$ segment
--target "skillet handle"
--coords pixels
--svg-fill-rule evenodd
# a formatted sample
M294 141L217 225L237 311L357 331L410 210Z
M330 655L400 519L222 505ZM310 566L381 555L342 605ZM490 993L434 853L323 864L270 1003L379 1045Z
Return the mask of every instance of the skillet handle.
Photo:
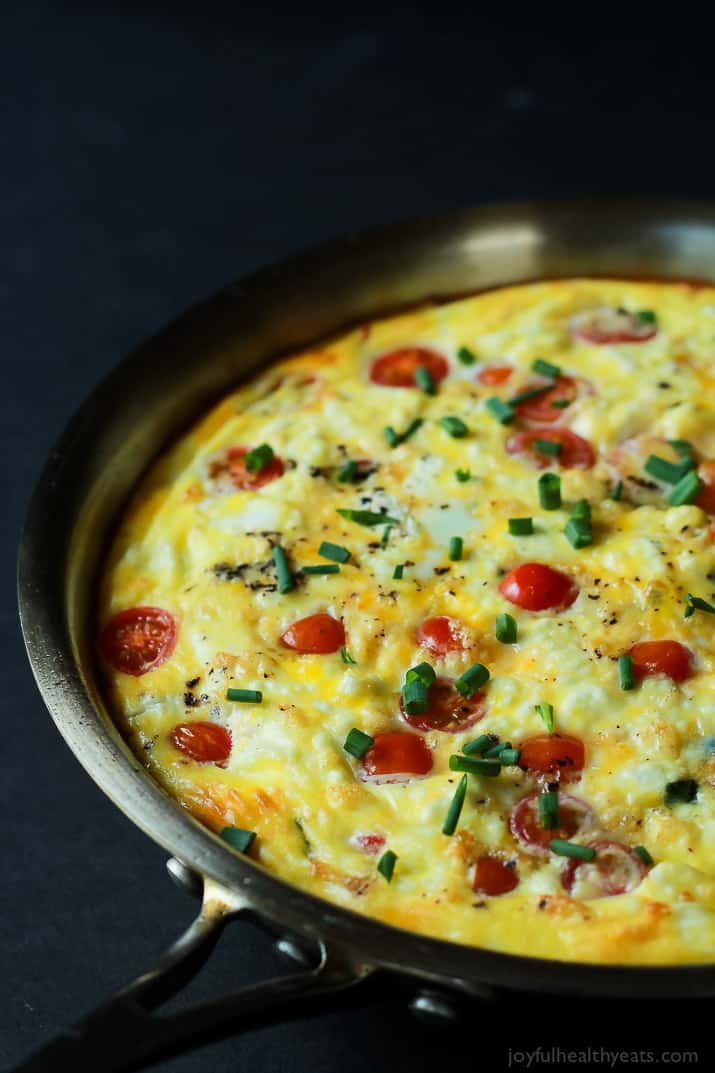
M12 1073L129 1073L192 1048L248 1030L310 1014L330 1012L352 1001L353 993L345 997L346 991L356 987L361 1003L377 1001L378 993L367 986L373 975L371 967L357 965L318 943L316 965L308 970L251 986L214 1000L164 1017L151 1012L181 990L198 972L209 957L226 924L251 910L249 906L238 903L232 894L229 902L221 889L205 879L200 912L188 929L170 946L154 965L76 1024L67 1029L24 1060Z

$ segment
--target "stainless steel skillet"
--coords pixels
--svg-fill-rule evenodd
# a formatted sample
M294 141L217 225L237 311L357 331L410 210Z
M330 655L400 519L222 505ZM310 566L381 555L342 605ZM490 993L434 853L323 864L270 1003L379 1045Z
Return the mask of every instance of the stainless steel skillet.
M54 721L86 771L131 819L169 852L173 874L203 894L197 920L154 967L19 1068L26 1070L122 1073L218 1036L345 1003L370 1001L399 986L427 1014L450 1016L454 1006L512 988L607 997L703 997L715 994L715 966L641 968L570 964L504 955L430 939L378 923L294 889L250 860L241 858L187 814L152 781L115 730L101 696L93 659L93 591L98 564L110 529L132 487L155 455L228 388L281 354L404 307L527 279L593 274L702 280L715 278L715 204L599 201L488 207L344 240L244 279L189 312L125 359L85 402L50 455L32 500L20 549L19 590L23 631L34 674ZM273 930L304 964L291 976L233 994L190 1012L161 1017L151 1012L184 985L206 959L226 922L248 915Z

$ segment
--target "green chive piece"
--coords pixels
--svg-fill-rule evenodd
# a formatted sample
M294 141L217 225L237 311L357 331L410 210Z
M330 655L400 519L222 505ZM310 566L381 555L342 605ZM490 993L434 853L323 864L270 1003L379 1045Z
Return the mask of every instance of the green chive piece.
M285 551L280 545L274 545L272 554L277 573L279 592L284 594L293 590L295 586L295 581L291 573Z
M409 425L401 437L402 441L406 441L421 427L424 422L422 418L415 418Z
M244 460L245 467L251 472L260 472L268 466L274 458L274 452L270 445L264 443L251 450L245 455Z
M668 497L668 503L673 506L683 505L693 503L702 489L702 482L695 471L689 470L678 482L672 489Z
M611 497L612 501L619 501L621 500L624 484L623 486L623 481L619 479L616 483Z
M596 856L596 850L591 847L580 845L561 839L552 839L550 843L550 848L553 853L560 856L578 859L589 862L594 860Z
M665 793L665 803L668 807L680 803L690 803L698 799L698 784L696 780L692 779L681 779L666 784Z
M468 348L462 345L457 352L457 357L461 364L469 366L475 364L477 359L473 352Z
M449 766L450 770L470 774L494 777L499 775L501 768L499 761L482 759L469 756L461 756L454 754L449 757Z
M460 780L448 810L442 829L442 833L447 836L452 836L456 829L462 810L467 790L468 778L465 773Z
M393 448L397 446L401 441L401 437L391 425L384 428L384 435L388 445Z
M398 520L385 514L365 510L355 509L344 509L338 508L337 512L347 520L352 521L358 524L369 527L387 523L394 524L399 524Z
M256 837L256 832L250 831L232 826L228 826L219 831L219 837L233 848L242 853L246 853L250 848Z
M534 448L541 454L553 457L558 457L561 453L564 446L560 443L555 441L542 439L534 439L533 444Z
M401 434L396 432L392 426L387 426L384 430L385 437L390 447L395 447L406 441L420 428L423 423L423 418L415 418L408 426L406 430Z
M513 422L516 415L514 410L509 404L495 396L486 400L485 406L489 411L500 423L505 425Z
M560 827L560 816L558 791L548 791L539 795L538 799L539 821L541 827L547 829L552 830Z
M423 662L410 669L406 672L405 680L408 681L418 680L428 687L436 681L436 673L431 665L427 662Z
M625 691L629 691L635 689L635 675L632 658L628 655L624 655L619 658L618 662L620 683L620 688Z
M366 754L374 745L374 739L369 735L356 728L352 728L349 732L343 746L344 750L357 759L362 759Z
M534 530L532 517L523 517L521 518L512 518L508 519L508 530L510 535L521 536L532 535Z
M398 859L397 855L391 850L387 850L380 859L377 865L377 871L390 883L393 877L395 865Z
M440 419L440 425L448 434L454 438L462 438L468 435L469 428L461 418L454 416L445 416Z
M399 564L395 566L392 577L398 580L403 579L404 569L404 564Z
M564 532L568 540L575 549L579 549L593 544L593 537L591 523L589 519L580 517L571 517L567 522Z
M553 389L553 385L545 385L523 391L512 397L507 402L514 407L538 397Z
M421 679L417 678L411 680L405 681L402 691L402 705L404 710L407 715L414 715L423 714L428 710L429 704L427 687Z
M678 464L672 463L655 455L649 455L644 467L646 473L662 482L674 485L687 473L694 468L694 460L690 457L685 458Z
M689 619L694 613L696 609L706 613L715 614L715 607L700 597L694 596L688 592L685 597L685 606L684 617Z
M538 480L538 489L539 501L542 508L546 510L555 510L560 508L562 503L561 494L561 480L559 475L551 472L546 472L541 475Z
M357 661L352 657L347 647L343 645L340 650L341 652L341 657L344 664L357 665Z
M638 321L643 324L650 325L655 325L657 322L657 317L655 312L651 310L640 310L635 314Z
M435 382L431 374L427 368L420 366L415 371L415 382L425 394L431 395L435 395L437 391Z
M647 848L641 845L633 847L633 852L638 855L646 866L650 866L654 864L653 858Z
M301 573L308 575L325 575L339 573L340 571L340 566L336 564L318 564L314 565L303 566L301 569Z
M462 751L465 755L470 756L474 754L481 754L485 749L491 745L492 741L492 736L484 734L469 742L468 742L462 747Z
M380 543L381 548L385 548L388 546L389 538L391 532L392 526L387 525L383 531Z
M521 750L517 748L504 747L501 751L499 758L500 763L504 766L518 766L521 756Z
M551 402L551 408L559 410L567 408L571 403L572 400L561 398L562 399L557 399Z
M552 379L556 379L561 375L561 371L560 367L552 364L543 359L539 358L534 361L531 367L534 372L545 377Z
M588 519L590 522L592 515L592 510L590 502L586 499L580 499L574 503L571 511L570 516L574 518L581 518Z
M454 536L450 539L449 546L449 557L450 561L461 561L463 554L463 539L458 536Z
M695 449L693 445L690 441L676 439L667 441L669 444L681 458L689 458L693 459L695 455Z
M460 469L458 468L455 472L456 479L461 483L465 483L471 479L472 475L471 471L467 469Z
M468 699L476 693L490 679L490 673L488 669L480 663L476 663L461 675L454 683L456 689L464 696Z
M319 546L318 553L321 557L332 560L333 562L345 564L350 559L351 555L350 551L344 547L324 540Z
M544 723L549 733L554 733L554 706L547 702L541 702L535 705L535 710Z
M299 834L305 854L309 855L312 853L313 847L307 834L302 819L299 817L294 817L294 824Z
M263 696L261 691L257 690L244 689L240 688L228 688L226 696L227 700L234 702L247 703L262 703Z
M511 748L511 743L506 743L496 742L486 749L481 754L484 759L496 759L506 747Z
M517 624L514 618L508 613L501 613L496 617L495 635L497 640L504 644L515 644L517 640Z
M337 481L343 483L355 483L359 475L359 467L357 462L353 460L347 460L344 464L338 471L336 475Z

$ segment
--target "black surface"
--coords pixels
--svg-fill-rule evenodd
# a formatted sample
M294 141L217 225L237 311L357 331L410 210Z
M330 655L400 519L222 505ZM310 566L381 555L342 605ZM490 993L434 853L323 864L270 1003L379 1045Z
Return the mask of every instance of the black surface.
M19 523L42 457L81 398L129 347L195 301L245 271L326 238L377 223L496 198L608 192L715 197L715 161L712 150L712 16L651 5L532 8L527 19L512 5L466 16L446 5L356 13L341 7L284 16L269 6L217 7L4 4L0 10L0 331L6 508L3 514L2 647L5 694L0 732L3 864L0 886L0 1060L6 1066L138 971L190 919L192 903L165 878L162 854L101 796L60 741L35 691L19 640L12 575ZM399 1005L266 1030L162 1065L169 1073L220 1073L245 1069L291 1073L429 1068L479 1062L485 1046L494 1068L506 1067L508 1046L587 1045L634 1050L700 1048L700 1066L707 1065L706 1004L642 1010L520 1000L481 1012L462 1032L438 1036L414 1024ZM279 967L266 939L240 926L227 935L195 992L204 995L269 975Z

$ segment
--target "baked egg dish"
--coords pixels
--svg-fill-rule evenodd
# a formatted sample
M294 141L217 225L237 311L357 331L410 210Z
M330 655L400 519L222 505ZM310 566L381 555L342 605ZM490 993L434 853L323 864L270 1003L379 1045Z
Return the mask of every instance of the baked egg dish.
M324 899L401 928L501 952L590 963L679 964L715 961L715 287L682 283L575 279L518 285L376 321L274 364L226 397L151 467L120 519L100 580L96 647L110 709L135 754L171 796L225 841L228 851L248 854L280 877Z

